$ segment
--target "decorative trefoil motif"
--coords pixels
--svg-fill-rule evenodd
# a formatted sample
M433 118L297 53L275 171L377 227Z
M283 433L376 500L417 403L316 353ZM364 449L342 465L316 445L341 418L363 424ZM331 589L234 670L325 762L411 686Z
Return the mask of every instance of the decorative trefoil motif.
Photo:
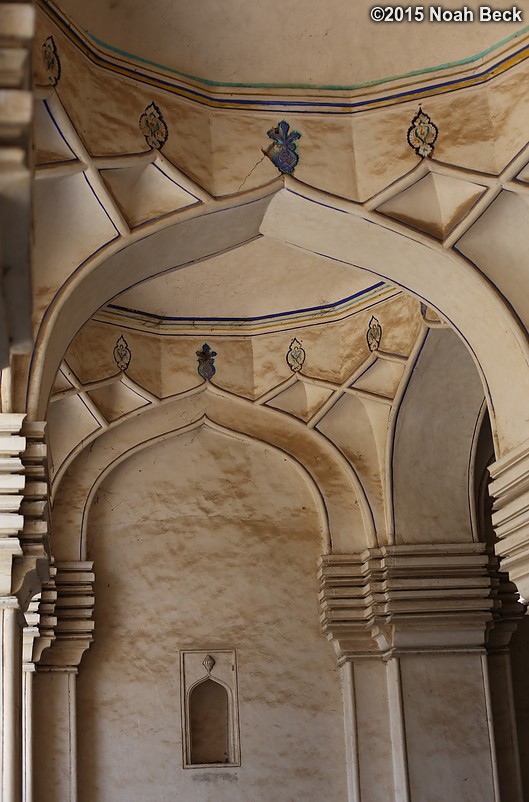
M196 352L198 359L198 372L203 379L210 380L216 372L216 369L214 363L214 359L217 355L217 352L211 350L210 346L205 342L201 350Z
M152 102L140 117L139 122L140 131L144 136L148 145L152 148L160 150L167 140L168 136L168 128L160 110L156 103Z
M56 45L53 36L49 36L42 45L42 57L47 71L49 83L54 86L57 85L61 75L61 66Z
M125 339L121 336L117 341L113 353L116 364L121 371L125 371L129 366L131 359L131 352Z
M299 372L302 368L306 357L306 353L301 344L295 337L291 343L288 351L286 355L286 359L287 363L293 372Z
M413 118L412 123L407 133L407 139L409 144L421 158L429 156L433 153L436 140L438 136L438 129L429 116L420 107L418 114Z
M274 128L270 129L267 133L268 137L275 141L266 149L263 149L263 153L268 156L273 163L279 170L282 174L293 174L296 167L299 161L299 155L297 151L296 141L301 137L301 133L295 130L288 131L290 127L287 121L283 120Z
M370 351L374 351L379 349L380 344L382 336L382 328L380 323L376 317L372 316L369 322L368 329L366 335L367 343Z

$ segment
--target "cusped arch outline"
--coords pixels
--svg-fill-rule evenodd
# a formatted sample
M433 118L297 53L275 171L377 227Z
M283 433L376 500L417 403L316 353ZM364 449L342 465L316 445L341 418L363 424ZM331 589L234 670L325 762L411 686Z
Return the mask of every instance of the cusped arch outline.
M425 301L445 319L464 341L480 371L490 411L498 457L529 438L529 418L526 413L526 400L529 395L529 347L526 335L507 302L485 276L460 254L444 249L439 242L353 202L337 198L287 177L278 184L219 202L211 202L182 215L177 222L136 239L129 238L127 246L117 250L112 245L75 272L59 292L43 319L32 361L28 393L28 415L30 419L43 419L56 372L66 349L78 330L102 306L130 286L167 271L190 265L240 246L262 235L353 267L360 267L400 287ZM152 268L154 252L157 266Z
M285 457L303 478L311 491L319 514L323 553L359 551L377 546L372 513L363 487L353 469L337 448L321 435L278 411L258 406L204 386L197 391L175 399L169 403L147 409L142 414L140 427L136 416L107 431L80 452L65 474L56 494L52 520L52 551L56 560L86 559L86 533L90 509L100 484L116 467L134 454L154 444L203 426L208 426L228 436L260 443Z

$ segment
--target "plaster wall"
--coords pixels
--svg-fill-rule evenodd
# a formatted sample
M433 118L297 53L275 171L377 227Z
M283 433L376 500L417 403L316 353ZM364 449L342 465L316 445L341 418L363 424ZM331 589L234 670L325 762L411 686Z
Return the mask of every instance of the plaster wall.
M120 465L101 485L91 512L88 549L96 571L96 637L81 666L78 680L79 802L168 802L176 799L197 802L270 802L319 801L326 798L339 802L347 800L340 679L333 651L319 630L316 561L321 551L320 520L310 491L291 461L263 446L204 427L145 449ZM182 769L179 650L237 649L240 711L241 767Z
M472 526L470 507L469 467L473 440L477 433L477 423L483 400L483 391L479 376L469 353L454 333L449 330L432 330L429 334L410 381L400 410L396 430L393 462L395 517L398 543L417 543L429 540L440 542L470 541L477 538Z

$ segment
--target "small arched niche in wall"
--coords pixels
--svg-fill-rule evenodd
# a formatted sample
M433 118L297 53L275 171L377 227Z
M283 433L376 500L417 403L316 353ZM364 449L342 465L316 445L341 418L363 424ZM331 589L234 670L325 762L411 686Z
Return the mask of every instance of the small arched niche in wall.
M182 702L183 756L184 768L204 767L235 766L240 765L240 748L238 714L237 672L236 655L234 650L204 651L185 651L180 654Z

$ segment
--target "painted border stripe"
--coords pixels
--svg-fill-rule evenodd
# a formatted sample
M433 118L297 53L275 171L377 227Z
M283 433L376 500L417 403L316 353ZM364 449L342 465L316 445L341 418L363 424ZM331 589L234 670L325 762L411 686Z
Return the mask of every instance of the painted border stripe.
M99 52L46 0L36 0L37 4L68 38L92 63L111 72L212 108L237 109L260 111L284 111L289 109L299 114L319 112L329 114L349 114L417 100L427 96L444 94L461 89L482 85L529 58L529 43L476 74L437 82L368 100L317 100L267 99L214 95L142 71L137 67L117 63ZM481 53L462 61L404 75L349 87L259 84L223 84L189 76L194 82L213 87L295 89L300 88L331 92L348 92L358 89L371 87L391 81L420 76L431 72L469 64L529 31L528 25L509 38Z

